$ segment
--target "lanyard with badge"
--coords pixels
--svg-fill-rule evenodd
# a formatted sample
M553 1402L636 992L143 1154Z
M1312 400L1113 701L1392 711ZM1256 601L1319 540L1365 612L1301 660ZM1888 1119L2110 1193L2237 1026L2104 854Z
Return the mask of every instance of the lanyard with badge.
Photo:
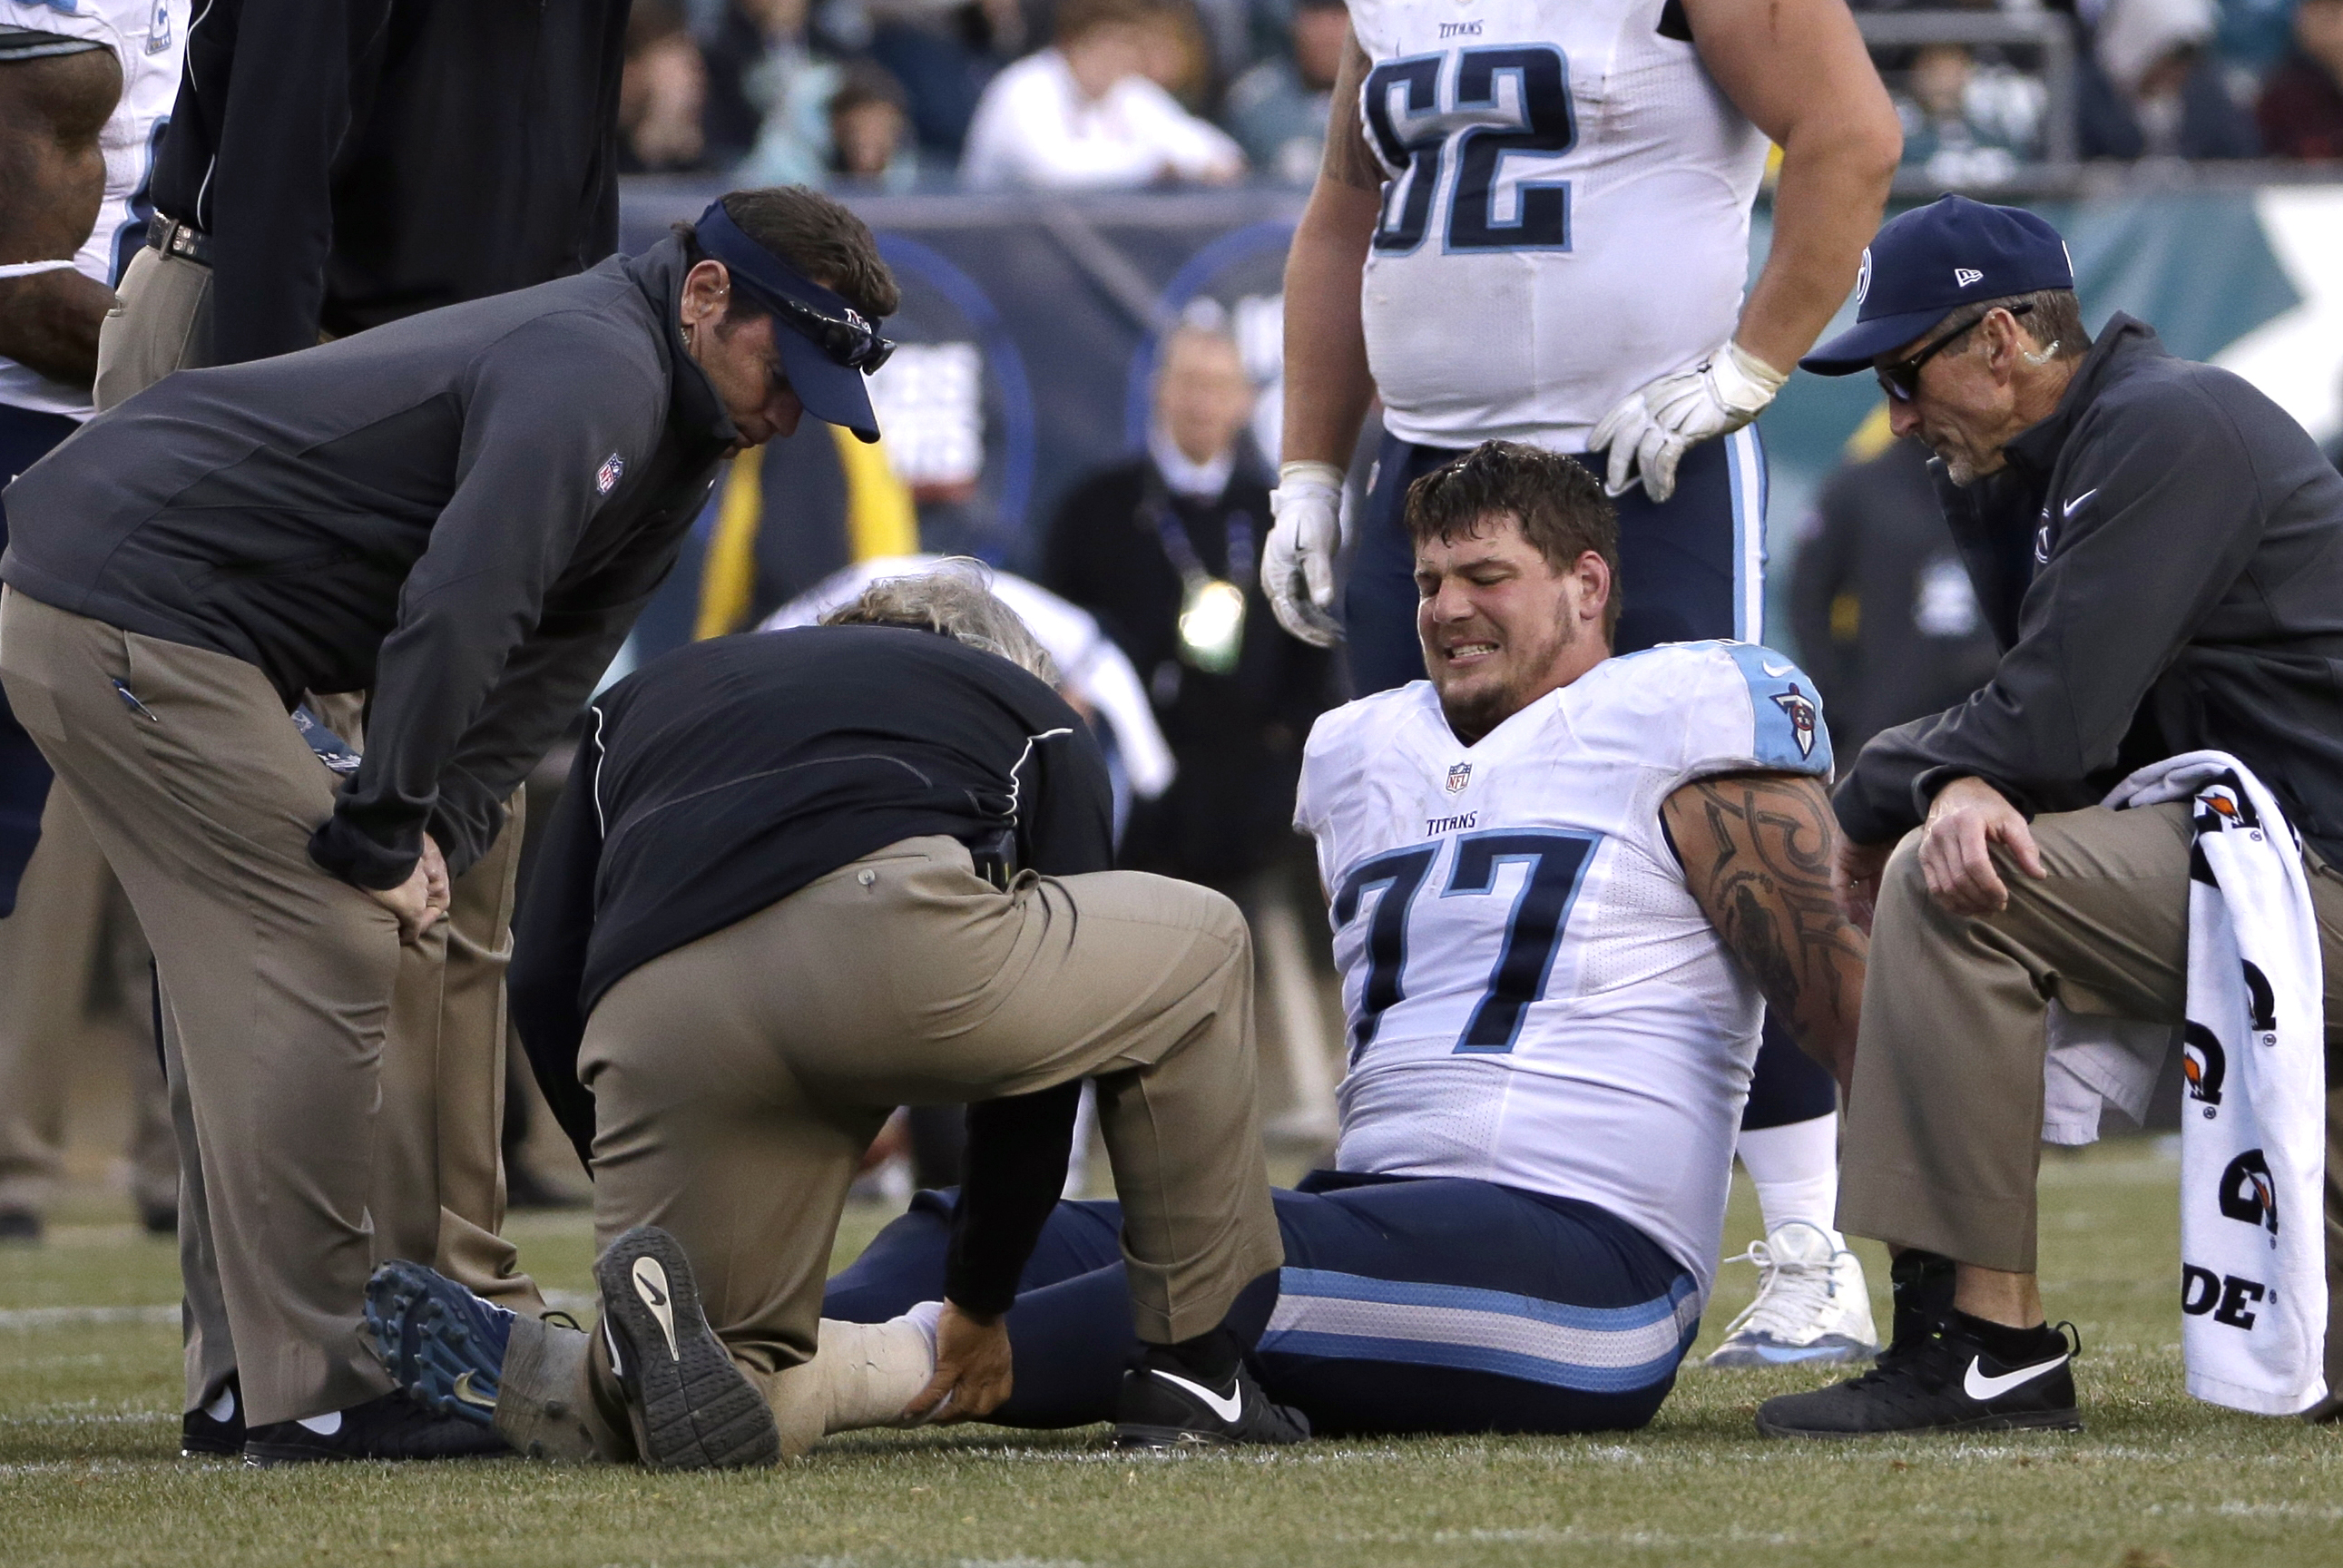
M1233 673L1241 657L1247 607L1242 584L1254 572L1254 544L1249 518L1242 510L1231 510L1225 519L1228 579L1210 574L1168 497L1151 484L1143 510L1151 516L1168 558L1182 580L1182 597L1177 624L1182 661L1205 673L1222 676Z

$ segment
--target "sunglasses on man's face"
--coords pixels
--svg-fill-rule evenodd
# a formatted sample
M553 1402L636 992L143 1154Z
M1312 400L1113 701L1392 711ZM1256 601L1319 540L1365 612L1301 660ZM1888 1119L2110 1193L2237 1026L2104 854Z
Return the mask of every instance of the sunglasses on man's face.
M1928 361L1977 327L1993 313L1990 309L1947 333L1905 359L1875 367L1881 388L1895 401L1909 403L1917 396L1919 373ZM2021 317L2032 309L2031 301L2020 301L2002 307L2014 317Z

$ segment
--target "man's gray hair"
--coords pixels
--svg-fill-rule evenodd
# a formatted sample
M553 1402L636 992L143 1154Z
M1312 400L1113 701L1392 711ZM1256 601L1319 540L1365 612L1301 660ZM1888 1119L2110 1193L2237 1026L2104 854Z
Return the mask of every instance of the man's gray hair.
M2016 315L2019 330L2041 347L2038 354L2032 356L2036 363L2079 359L2092 347L2093 339L2083 323L2077 294L2070 289L2047 289L1982 302L1966 308L1968 319L1980 320L1994 308L2014 309L2026 307Z
M947 558L921 575L873 580L855 599L821 616L820 625L878 625L931 631L1004 658L1054 687L1061 681L1052 660L1019 616L990 592L991 570L982 562L966 557Z

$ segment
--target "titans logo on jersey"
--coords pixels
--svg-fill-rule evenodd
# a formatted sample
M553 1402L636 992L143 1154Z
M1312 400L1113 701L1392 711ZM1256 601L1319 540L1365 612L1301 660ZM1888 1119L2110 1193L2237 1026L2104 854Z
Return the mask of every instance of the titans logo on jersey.
M1749 219L1767 144L1708 76L1682 28L1664 23L1664 0L1473 0L1464 20L1453 0L1350 0L1355 35L1372 64L1360 103L1368 141L1389 175L1365 271L1362 307L1370 358L1391 431L1410 441L1459 448L1498 437L1576 452L1604 411L1648 380L1695 363L1733 331L1747 272Z
M1720 1236L1734 1138L1762 1022L1762 1001L1690 892L1659 821L1666 797L1694 778L1759 769L1829 779L1833 759L1809 680L1789 661L1756 645L1705 641L1614 658L1514 715L1471 748L1456 740L1427 681L1365 699L1322 717L1309 739L1296 820L1315 839L1343 982L1351 1066L1341 1089L1341 1171L1467 1177L1594 1202L1644 1229L1708 1286Z

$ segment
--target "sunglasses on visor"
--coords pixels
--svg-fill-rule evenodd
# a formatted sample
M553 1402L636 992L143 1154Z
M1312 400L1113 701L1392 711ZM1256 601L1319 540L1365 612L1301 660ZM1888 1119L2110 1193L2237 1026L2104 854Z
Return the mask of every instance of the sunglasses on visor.
M1896 402L1911 402L1916 396L1919 374L1926 363L1982 324L1992 312L1990 308L1905 359L1875 367L1875 376L1883 390ZM2022 317L2032 309L2032 301L2021 301L1994 308L2003 308L2014 317Z
M755 288L751 281L752 291L780 317L814 344L836 364L869 374L883 367L898 345L879 334L858 317L851 320L827 315L801 302L766 289Z

